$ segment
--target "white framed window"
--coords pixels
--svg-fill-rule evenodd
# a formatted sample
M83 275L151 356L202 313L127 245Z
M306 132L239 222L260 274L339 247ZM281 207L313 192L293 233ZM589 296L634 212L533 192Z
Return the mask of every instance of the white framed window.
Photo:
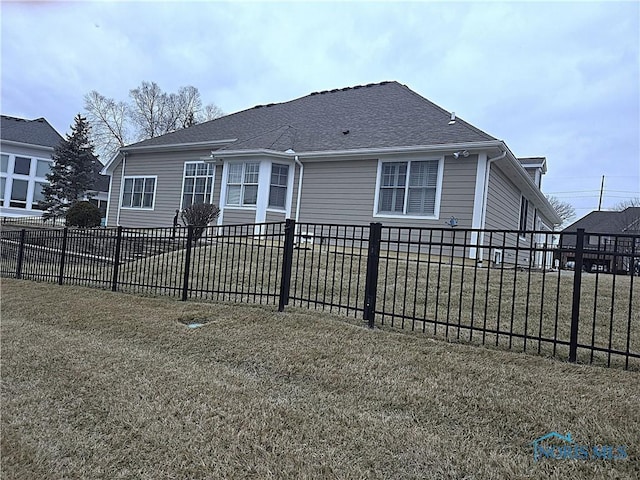
M271 166L271 175L268 207L273 208L285 210L286 205L288 179L289 165L273 163Z
M37 210L44 210L38 203L44 201L45 198L43 192L43 187L48 183L37 182L37 180L34 184L34 190L32 204L32 209Z
M39 159L37 160L36 171L36 177L45 178L47 174L51 173L52 164L53 163L48 161Z
M521 199L520 213L519 222L519 238L526 238L527 222L528 218L528 209L529 203L526 197L522 196Z
M25 157L16 156L15 159L13 174L29 175L31 166L31 158Z
M122 199L122 208L153 209L154 205L156 181L157 177L153 176L154 177L125 177L124 181Z
M29 182L27 180L17 179L14 178L12 182L10 201L10 207L19 208L26 208L27 204L27 200L28 186Z
M226 204L230 206L256 206L257 202L260 162L247 162L245 163L234 163L228 165L227 182L227 193Z
M432 160L381 161L379 165L378 186L374 212L376 216L392 216L401 215L409 217L428 218L434 218L438 216L441 179L442 160L437 158Z
M210 203L212 196L215 172L215 166L213 163L199 162L186 162L184 168L181 208L184 209L194 204L206 203Z

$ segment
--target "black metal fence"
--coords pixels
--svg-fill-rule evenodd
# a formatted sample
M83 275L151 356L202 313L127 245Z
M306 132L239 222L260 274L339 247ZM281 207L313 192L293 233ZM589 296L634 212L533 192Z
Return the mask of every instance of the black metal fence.
M285 223L272 223L208 227L200 239L193 228L130 229L75 229L2 231L0 276L81 285L147 295L168 295L176 298L271 304L284 311L287 305L344 314L365 320L370 327L410 329L452 341L460 341L602 365L640 370L640 279L633 274L640 274L640 236L587 234L581 230L574 234L543 232L493 231L388 227L376 223L366 226L296 223L290 220Z

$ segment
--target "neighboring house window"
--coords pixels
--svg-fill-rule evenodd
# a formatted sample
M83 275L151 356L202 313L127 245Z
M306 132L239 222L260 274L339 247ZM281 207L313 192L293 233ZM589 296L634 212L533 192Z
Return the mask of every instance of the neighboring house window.
M14 169L13 174L29 175L30 171L31 162L31 158L21 157L16 156L15 159Z
M0 194L0 205L15 208L41 210L43 209L37 205L45 198L42 194L42 187L47 184L46 180L46 176L51 170L52 163L50 160L3 153L0 156L0 181L2 185L2 194ZM5 191L8 197L6 203L4 197Z
M269 198L269 207L281 209L285 209L288 180L288 172L289 168L288 165L276 164L272 164L270 189Z
M155 177L125 177L122 201L122 207L129 208L137 208L152 209L154 202L156 179Z
M527 225L528 204L529 204L528 200L523 196L521 198L520 216L519 223L519 232L520 230L519 236L524 239L526 235Z
M438 180L439 160L430 161L388 162L382 163L377 213L383 214L398 214L418 216L434 216L436 212L436 203Z
M102 218L106 217L107 207L108 201L94 198L90 198L89 202L96 206L100 211Z
M43 160L39 160L38 158L37 162L36 171L36 177L46 178L47 173L48 175L51 171L52 162L50 162Z
M194 204L209 203L213 189L215 165L213 163L197 162L190 162L185 163L182 200L182 210Z
M245 163L229 164L228 168L227 185L227 205L244 206L255 206L257 202L259 171L259 162Z
M24 180L14 179L13 178L12 185L10 201L10 207L21 208L26 208L27 200L28 185L28 181Z
M34 191L32 203L32 209L43 210L45 209L39 205L39 201L40 202L44 200L43 187L47 184L40 182L34 182Z

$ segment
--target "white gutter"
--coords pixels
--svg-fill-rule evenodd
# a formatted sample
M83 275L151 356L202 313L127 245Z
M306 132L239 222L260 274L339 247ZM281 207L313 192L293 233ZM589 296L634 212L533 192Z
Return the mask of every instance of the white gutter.
M304 152L304 156L306 160L312 160L317 158L323 161L336 160L347 157L358 157L388 154L402 154L432 152L448 152L463 149L469 150L476 149L497 148L504 149L504 143L498 139L494 141L472 142L436 145L424 145L401 147L365 148L360 149L340 150L333 151L329 150ZM238 156L243 156L249 154L258 154L269 155L284 158L291 158L286 153L267 149L245 149L241 150L231 150L214 152L214 158L228 158Z
M122 152L123 154L122 166L121 181L121 185L119 193L119 197L117 214L116 219L116 226L120 226L120 214L122 206L123 191L124 185L124 177L125 173L126 161L127 152Z
M296 227L299 220L301 201L302 187L304 170L304 166L299 160L298 154L294 158L295 163L300 167L299 175L298 188L296 206L296 213L295 217Z

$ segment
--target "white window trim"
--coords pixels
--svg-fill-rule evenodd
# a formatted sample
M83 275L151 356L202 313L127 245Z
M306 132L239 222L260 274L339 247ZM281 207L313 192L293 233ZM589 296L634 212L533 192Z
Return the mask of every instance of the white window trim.
M30 212L36 214L41 214L41 210L34 208L34 203L35 183L49 184L45 177L37 176L37 167L38 161L43 161L52 165L53 161L49 158L45 158L28 153L12 153L3 151L2 154L8 156L7 167L7 172L0 172L0 177L5 178L5 195L0 200L0 207L10 209L16 209L22 212ZM19 207L11 206L11 198L14 180L28 181L26 202L24 207ZM30 166L28 174L14 173L16 156L30 159Z
M151 211L155 210L155 204L157 188L158 184L157 175L132 175L128 176L124 176L122 180L122 189L120 195L121 209L125 210L146 211ZM124 187L126 180L131 179L140 179L140 178L144 179L151 178L155 179L154 183L154 187L151 207L132 207L124 206L123 202L124 192Z
M262 161L257 159L252 160L246 160L225 162L223 169L222 185L221 192L221 201L220 203L224 205L224 208L244 210L256 210L260 201L260 189L262 174ZM250 163L254 163L259 165L258 174L258 193L255 205L233 204L228 204L227 199L229 168L230 165L243 165L242 175L242 188L245 185L244 179L245 173L245 169L244 165ZM242 202L244 195L244 188L241 189L240 201ZM248 184L252 186L256 184Z
M269 185L269 191L267 194L267 211L275 213L287 213L287 207L291 205L289 200L290 194L290 190L292 183L292 167L288 162L284 162L272 161L270 164L268 181ZM270 192L272 184L271 183L271 177L274 163L275 164L288 167L286 191L285 196L285 203L284 207L274 207L269 205Z
M185 180L186 174L186 169L188 164L204 164L209 166L210 162L207 162L195 160L196 161L185 161L184 163L182 181L179 201L177 209L180 211L183 211L182 205L183 201ZM216 166L214 163L213 166L212 178L213 178L211 193L207 203L213 204L214 194L215 190Z
M380 218L411 219L426 220L438 220L440 217L440 211L444 164L444 156L435 157L433 156L401 156L403 157L383 158L378 159L373 212L373 218ZM378 213L378 207L383 163L406 162L408 166L407 172L410 173L410 168L409 163L420 161L438 161L438 170L434 211L434 215L411 215L399 213L398 214L386 213ZM405 208L407 204L408 184L405 190Z

